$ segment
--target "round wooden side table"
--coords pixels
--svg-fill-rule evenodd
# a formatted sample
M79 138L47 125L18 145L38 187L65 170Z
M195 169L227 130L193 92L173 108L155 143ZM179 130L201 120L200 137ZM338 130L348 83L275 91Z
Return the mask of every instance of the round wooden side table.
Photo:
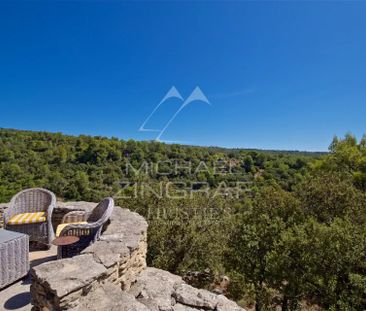
M75 236L62 236L55 238L52 242L52 244L56 246L61 246L70 245L75 243L79 241L80 239L79 237Z
M62 259L61 253L60 251L60 247L65 246L71 245L79 241L80 239L79 237L75 236L62 236L54 239L52 242L53 245L58 246L58 253L57 257L58 259Z

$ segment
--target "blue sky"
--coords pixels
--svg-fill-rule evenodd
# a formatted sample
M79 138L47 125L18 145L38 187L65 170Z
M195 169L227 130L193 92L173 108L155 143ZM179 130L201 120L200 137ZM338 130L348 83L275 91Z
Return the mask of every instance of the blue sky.
M0 127L37 130L58 131L69 134L88 134L147 140L156 138L157 132L139 132L140 125L174 85L184 101L198 85L211 105L198 101L192 102L182 110L162 135L161 140L185 142L189 144L271 149L326 150L333 136L351 132L359 137L366 132L366 2L327 1L319 2L205 2L112 2L92 1L38 2L0 1ZM162 128L183 102L177 98L169 98L151 120L153 128Z

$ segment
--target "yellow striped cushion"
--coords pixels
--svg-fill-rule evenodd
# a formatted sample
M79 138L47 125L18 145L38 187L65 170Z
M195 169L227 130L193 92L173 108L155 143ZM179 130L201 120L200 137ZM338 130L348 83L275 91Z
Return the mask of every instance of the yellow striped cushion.
M56 237L59 237L63 229L67 226L71 224L87 224L87 222L83 221L80 222L68 223L58 225L56 231Z
M37 212L35 213L26 213L18 214L14 216L10 219L8 223L12 225L28 224L35 223L45 222L46 220L46 216L45 212Z

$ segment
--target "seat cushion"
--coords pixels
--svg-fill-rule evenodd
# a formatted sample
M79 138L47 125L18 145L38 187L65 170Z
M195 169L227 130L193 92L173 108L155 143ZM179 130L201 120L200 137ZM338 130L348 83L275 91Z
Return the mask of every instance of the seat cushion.
M34 223L38 223L45 222L46 220L46 213L44 212L37 212L33 213L26 213L18 214L12 217L8 222L8 224L13 225L30 224Z
M83 221L79 222L67 223L58 225L56 231L56 237L59 237L61 233L64 228L71 224L87 224L87 222Z

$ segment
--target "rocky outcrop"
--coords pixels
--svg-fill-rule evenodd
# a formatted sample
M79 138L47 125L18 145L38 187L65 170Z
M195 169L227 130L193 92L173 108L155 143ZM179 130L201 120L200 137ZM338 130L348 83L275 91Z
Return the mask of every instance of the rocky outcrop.
M71 311L98 311L102 310L109 311L149 311L149 309L143 304L137 301L134 296L124 291L119 287L110 283L106 283L100 285L94 292L88 295L81 298L78 305L75 307L68 310Z
M154 311L165 310L172 310L172 306L176 303L173 296L174 292L174 287L178 284L184 283L180 277L169 273L165 271L153 268L147 268L138 278L136 283L131 287L130 292L132 294L136 297L137 300L147 306L150 310Z
M206 290L198 289L186 284L181 277L177 276L165 271L153 268L146 268L140 275L132 286L129 292L134 295L137 301L145 305L149 310L156 311L193 311L202 310L225 311L245 311L240 307L235 303L229 300L224 295L217 295Z

